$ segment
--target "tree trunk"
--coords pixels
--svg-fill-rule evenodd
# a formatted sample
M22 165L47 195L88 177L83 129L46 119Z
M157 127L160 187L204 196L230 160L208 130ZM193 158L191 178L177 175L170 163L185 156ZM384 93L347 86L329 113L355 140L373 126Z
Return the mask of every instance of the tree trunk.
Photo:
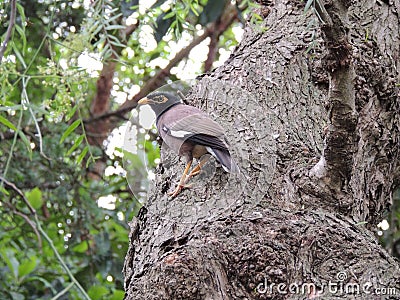
M207 179L198 178L194 189L186 190L175 199L169 201L165 192L175 185L184 166L177 158L164 159L148 202L131 224L130 247L126 257L124 270L127 299L305 299L322 295L323 299L361 298L370 299L398 299L400 292L400 270L398 262L379 245L373 231L383 212L391 203L392 192L398 183L399 130L400 34L400 1L319 1L315 3L315 14L310 10L304 13L304 1L278 0L262 2L259 12L265 19L263 32L253 26L247 26L243 41L224 65L199 82L188 102L207 112L224 127L242 173L236 177L216 168Z

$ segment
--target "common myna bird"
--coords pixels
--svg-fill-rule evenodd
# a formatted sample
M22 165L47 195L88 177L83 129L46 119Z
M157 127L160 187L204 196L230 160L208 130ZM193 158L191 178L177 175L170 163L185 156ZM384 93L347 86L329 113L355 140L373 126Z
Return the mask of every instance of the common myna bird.
M169 193L170 197L175 197L180 193L183 188L189 187L186 183L192 176L197 175L200 171L202 166L206 163L207 159L200 160L198 165L189 173L190 168L194 158L198 159L207 153L211 154L222 166L225 171L233 173L239 173L239 168L231 157L228 144L225 141L224 129L216 122L209 117L206 113L193 106L183 104L177 96L168 92L155 92L140 100L137 104L149 104L151 108L156 114L156 124L159 135L169 148L179 155L186 159L186 167L178 185L173 192Z

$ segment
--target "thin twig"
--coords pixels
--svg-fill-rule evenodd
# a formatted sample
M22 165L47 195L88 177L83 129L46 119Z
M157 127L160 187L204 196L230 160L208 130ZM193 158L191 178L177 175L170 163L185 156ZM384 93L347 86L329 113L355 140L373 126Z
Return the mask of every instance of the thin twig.
M10 187L20 195L34 217L37 229L46 240L49 244L58 260L70 278L73 284L75 284L86 300L90 300L90 298L86 292L74 276L60 255L54 244L52 240L42 228L35 209L30 205L29 201L24 194L15 184L0 176L0 180Z
M74 283L70 283L66 288L61 291L55 296L52 298L50 299L52 300L56 300L58 299L65 294L73 287Z
M22 78L23 88L22 92L23 100L25 100L27 102L29 111L34 121L37 132L37 134L39 138L39 144L40 154L45 158L48 160L52 160L44 154L43 149L43 140L41 132L40 127L34 113L30 104L29 98L27 92L27 86L28 82L30 79L30 77L27 77L26 81L25 78Z
M21 190L13 183L4 178L5 177L0 176L0 180L4 182L4 183L10 187L20 195L25 203L29 209L32 215L34 215L36 214L36 210L33 208L29 202L29 201Z
M16 16L16 0L11 0L11 10L10 19L6 34L3 44L0 49L0 64L1 62L7 47L9 41L11 37L12 31L15 24Z
M41 236L35 225L35 223L25 214L15 209L13 209L13 213L20 216L28 223L35 233L38 239L38 247L40 251L41 253L42 251L42 241Z
M38 219L37 214L36 213L34 216L39 230L47 241L52 249L54 253L64 269L67 273L73 283L75 284L86 300L92 300L74 276L60 255L53 242L51 238L46 234L42 228Z
M18 132L15 132L9 153L5 167L2 175L5 177L6 176L13 156L14 149L16 145L18 134ZM18 122L17 129L20 130L21 126L22 118L24 111L22 108L20 111L20 116L18 120ZM3 187L3 181L1 181L0 187Z
M28 224L32 228L36 235L37 236L39 245L38 246L40 251L42 252L42 240L40 235L35 224L26 214L21 212L15 207L12 204L5 201L2 201L3 205L9 208L13 213L22 217Z

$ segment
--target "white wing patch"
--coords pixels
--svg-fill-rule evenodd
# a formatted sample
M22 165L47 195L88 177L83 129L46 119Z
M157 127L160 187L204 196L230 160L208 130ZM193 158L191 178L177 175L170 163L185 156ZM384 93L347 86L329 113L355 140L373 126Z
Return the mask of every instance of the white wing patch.
M193 135L194 133L188 131L182 130L172 130L164 125L163 124L162 131L163 131L167 134L174 137L179 138L185 138Z
M179 138L183 138L193 135L193 133L191 132L186 131L182 130L174 131L175 130L170 130L169 134L174 137Z

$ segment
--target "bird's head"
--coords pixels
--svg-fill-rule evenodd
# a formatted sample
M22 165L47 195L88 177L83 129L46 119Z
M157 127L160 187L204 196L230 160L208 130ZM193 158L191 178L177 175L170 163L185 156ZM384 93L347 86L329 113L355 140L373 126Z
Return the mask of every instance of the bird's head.
M164 112L174 105L179 104L181 103L180 99L175 95L171 93L165 92L153 92L138 101L138 105L142 105L149 104L152 109L155 113L158 118L163 112Z

